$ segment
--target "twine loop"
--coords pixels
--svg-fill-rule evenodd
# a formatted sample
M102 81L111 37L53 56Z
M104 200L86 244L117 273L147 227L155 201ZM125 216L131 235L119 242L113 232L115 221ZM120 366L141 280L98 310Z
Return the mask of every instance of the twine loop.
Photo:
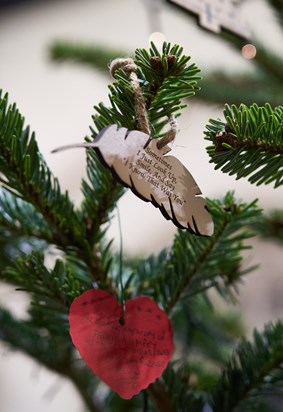
M130 76L131 72L136 72L137 68L137 66L134 62L132 58L117 58L110 63L109 68L110 73L112 77L115 77L115 72L119 69L121 69Z
M109 70L112 77L115 77L115 74L118 69L122 69L129 77L134 94L135 100L135 108L136 118L138 125L139 129L145 133L150 136L151 134L147 110L144 98L140 87L139 80L136 73L137 69L137 66L132 58L117 58L112 61L109 66ZM178 127L176 119L173 115L168 116L169 120L169 124L170 128L162 138L158 140L157 147L159 150L174 140L178 131Z

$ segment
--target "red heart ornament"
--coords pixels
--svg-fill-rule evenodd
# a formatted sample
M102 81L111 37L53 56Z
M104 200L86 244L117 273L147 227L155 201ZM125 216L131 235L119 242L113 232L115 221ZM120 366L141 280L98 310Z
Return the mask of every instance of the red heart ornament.
M129 399L147 387L161 375L171 358L174 349L172 327L169 319L154 301L147 297L138 297L125 302L125 324L121 325L119 321L122 314L122 308L113 296L103 290L93 289L85 292L74 300L71 305L69 317L71 338L87 365L108 385L124 399Z

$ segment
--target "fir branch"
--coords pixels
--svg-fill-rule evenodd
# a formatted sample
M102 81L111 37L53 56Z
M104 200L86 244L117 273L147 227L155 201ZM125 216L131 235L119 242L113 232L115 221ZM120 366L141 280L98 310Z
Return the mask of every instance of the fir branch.
M255 233L247 230L247 226L259 220L260 212L255 201L249 204L237 202L232 193L228 193L222 201L208 201L209 210L213 217L215 228L213 236L209 238L197 237L186 231L178 231L171 250L161 252L160 256L150 258L147 262L141 262L137 269L140 280L140 286L137 293L149 294L161 303L168 314L179 301L189 299L199 293L214 287L220 295L228 299L234 299L233 290L243 275L254 269L254 267L245 268L241 267L242 260L241 251L250 247L243 243ZM151 277L154 272L155 276Z
M17 257L20 255L31 253L32 250L36 250L43 251L47 246L46 241L50 243L53 238L53 234L50 230L50 228L41 214L37 212L32 205L13 195L6 190L2 189L0 193L0 266L1 270Z
M5 309L0 307L0 332L1 340L14 349L18 349L39 362L49 369L61 375L70 379L77 388L90 412L102 412L102 408L93 396L93 391L97 380L89 369L85 366L80 366L78 361L74 362L74 358L73 349L70 344L70 340L61 335L54 335L46 326L43 321L40 327L31 320L25 321L16 319Z
M28 312L30 316L31 322L34 328L43 329L48 331L48 335L56 340L60 338L65 345L70 348L71 344L69 333L68 313L69 307L73 300L83 292L92 287L87 270L84 272L78 268L72 269L69 265L65 265L61 260L57 260L52 271L46 268L43 254L39 252L34 252L29 255L24 256L20 256L12 262L1 272L0 279L20 287L17 290L28 292L31 298L31 303ZM9 342L13 345L15 343Z
M108 72L108 66L111 60L127 54L125 51L121 51L113 50L104 46L100 45L89 45L81 44L76 42L62 41L57 41L51 45L50 50L50 55L53 60L58 62L67 61L72 61L84 64L103 71Z
M253 229L257 231L262 237L266 238L270 238L279 242L283 243L283 209L276 209L271 211L260 220L253 225Z
M80 369L71 367L68 372L67 376L72 382L75 386L82 397L87 407L89 412L108 412L102 404L102 402L97 399L94 395L94 388L98 386L98 382L94 382L99 379L97 379L89 368L85 367Z
M246 105L251 105L255 103L259 105L263 105L268 101L272 107L275 107L282 104L283 84L274 79L269 77L267 73L254 69L252 73L235 73L229 74L225 72L219 71L210 72L205 75L202 81L202 87L197 96L200 99L206 102L214 102L222 104L226 103L239 105L244 101Z
M66 263L57 260L53 269L47 269L43 254L37 252L19 257L10 263L2 272L2 278L29 292L32 298L29 321L18 322L5 310L0 309L1 337L15 348L19 348L49 367L70 378L78 388L91 411L98 412L108 404L105 396L103 407L93 400L93 393L97 385L86 367L78 367L68 332L68 308L73 299L92 285L91 273L95 279L104 280L103 286L109 290L107 275L113 258L109 252L110 243L104 244L104 230L101 226L107 222L123 190L99 163L93 150L88 151L88 182L83 182L84 201L81 210L76 212L67 195L61 193L58 183L51 174L40 154L34 139L23 126L23 120L14 106L8 109L6 100L0 98L0 165L2 184L13 194L2 197L1 202L0 233L6 231L7 237L14 234L17 240L21 233L31 239L33 235L50 243L56 239L56 243L66 254ZM170 250L143 261L139 266L138 277L140 284L132 289L134 264L128 267L129 278L125 286L127 297L137 293L149 295L162 305L167 312L172 312L173 323L181 320L177 316L186 305L188 309L190 325L199 321L203 333L223 343L224 337L221 333L225 328L211 331L206 322L217 322L217 317L208 317L203 313L203 319L193 318L193 309L188 306L195 304L198 295L206 296L205 291L214 286L224 298L234 298L234 289L240 278L253 268L243 269L240 252L247 247L245 241L254 234L245 227L257 223L260 213L255 203L245 204L235 200L231 193L222 201L207 201L215 223L215 235L210 238L201 238L184 231L179 231ZM198 69L194 64L188 65L189 57L182 55L182 48L165 43L160 54L152 44L150 51L137 50L135 60L138 67L138 75L149 113L153 138L162 136L167 117L172 114L179 115L183 99L191 96L197 88ZM273 329L262 337L255 334L256 341L253 347L245 341L229 365L212 398L211 405L230 403L235 410L249 402L257 387L267 389L267 380L275 385L282 379L282 325L276 337ZM229 129L221 122L211 122L213 132L219 126L227 141L221 140L218 128L216 132L222 150L238 151L238 134L240 143L257 153L267 152L272 156L276 156L278 147L282 150L281 113L266 106L265 110L250 109L251 123L246 127L248 115L233 107L227 112L230 117ZM146 390L160 411L189 410L202 411L208 400L208 394L192 384L190 371L170 365L163 376ZM94 138L101 128L113 123L132 129L136 128L136 118L133 92L127 75L121 70L116 73L116 81L110 88L110 109L102 104L97 106L92 133ZM240 379L238 395L233 397L234 372ZM265 124L256 130L255 137L246 133L256 129L256 123L263 120ZM263 130L270 140L258 140L258 134ZM190 354L194 343L187 339L186 346ZM202 354L207 359L212 359L207 348ZM267 357L263 343L270 348ZM214 360L222 362L223 358L214 356ZM256 360L262 359L259 370ZM20 211L26 212L27 216L20 216ZM112 274L108 281L116 280ZM129 409L136 407L128 402ZM217 407L214 411L226 411ZM179 304L179 311L173 310ZM211 391L211 386L203 390Z
M163 49L163 54L159 53L153 44L149 52L143 49L136 49L135 62L138 68L138 75L142 91L145 99L153 133L152 137L159 137L164 133L163 128L168 122L168 116L172 114L179 115L179 110L186 106L181 104L181 99L194 95L194 91L198 89L197 85L199 69L193 64L186 66L191 57L182 55L183 49L176 45L172 46L164 42ZM97 160L97 156L93 150L88 150L87 171L89 182L83 181L82 187L85 198L82 208L87 230L87 235L91 242L95 241L99 235L99 228L109 217L118 200L124 192L123 188L113 179L111 175ZM115 73L116 81L109 86L111 107L107 107L102 102L95 106L95 113L93 117L94 126L91 130L93 139L99 130L112 124L125 127L130 130L137 129L135 107L135 96L128 75L121 69Z
M282 57L273 51L270 47L266 47L260 42L255 39L254 43L256 47L256 55L254 59L253 59L258 68L263 71L266 75L266 77L270 83L276 81L280 85L282 90L283 76L282 72L283 62Z
M255 38L250 38L250 42L255 45L256 49L256 54L251 62L254 67L255 64L255 69L258 73L256 75L263 73L268 81L268 82L272 82L276 81L282 88L283 76L282 71L283 61L280 55L272 50L270 47L266 47L259 39ZM243 40L236 35L231 32L222 31L220 34L223 40L228 41L230 45L234 46L238 52L243 46Z
M28 355L36 359L49 368L61 374L63 374L69 362L69 348L61 337L57 337L56 339L50 335L49 331L44 326L41 330L36 328L32 321L28 321L18 320L13 317L8 310L0 307L0 325L1 340L7 343L15 349L19 349Z
M243 101L248 105L255 103L259 105L264 105L267 101L274 107L282 104L283 80L283 61L281 56L270 48L264 45L260 39L251 37L248 41L256 46L256 55L249 63L251 67L251 73L248 74L235 72L230 75L219 71L209 73L205 76L202 89L199 94L199 98L216 102L234 104L240 105ZM223 30L219 35L220 39L229 43L229 46L233 46L238 54L244 44L243 39L231 32ZM282 24L282 0L268 1L276 11L278 21Z
M87 170L88 182L83 178L82 185L82 190L84 197L81 209L87 230L87 237L91 245L97 242L100 236L100 226L109 221L111 213L116 206L118 199L124 194L125 190L112 176L110 172L102 165L94 150L87 150Z
M195 64L186 65L191 57L182 55L183 49L177 45L172 46L168 43L164 43L162 55L152 43L149 53L143 49L137 49L135 53L135 62L138 68L137 74L140 82L141 89L145 99L152 131L152 138L160 137L164 133L162 130L164 125L168 123L168 116L172 115L179 116L180 110L186 106L180 102L182 99L193 96L198 88L197 83L200 78L198 75L199 70ZM119 126L123 126L131 130L137 129L136 117L134 101L135 101L134 94L127 74L121 69L115 73L116 82L109 86L111 107L107 107L101 103L94 107L97 113L93 117L96 130L92 131L95 138L97 131L110 124L116 124Z
M9 282L32 294L32 303L36 305L44 310L58 312L59 316L61 314L66 315L69 307L74 298L78 296L85 290L91 287L91 281L87 272L84 273L78 269L74 274L62 261L58 259L55 264L53 270L48 270L45 265L43 253L38 252L34 252L29 255L20 256L1 272L1 279Z
M81 246L84 235L84 229L76 214L72 203L69 198L67 193L62 194L57 179L53 177L43 158L38 148L34 133L30 137L29 127L24 128L24 119L18 111L15 105L8 106L8 96L6 95L2 98L0 92L0 172L3 174L0 180L5 188L34 206L44 217L46 221L55 232L57 240L63 246L70 244L73 246Z
M213 145L207 147L207 151L212 161L216 164L215 169L220 169L225 173L229 173L229 175L236 175L237 179L249 176L249 181L258 185L274 182L274 188L283 185L283 107L277 107L274 111L268 103L263 107L258 107L255 103L249 108L242 104L239 108L234 105L230 106L226 105L224 111L225 123L219 120L210 120L205 132L206 140L210 141Z
M53 176L39 151L34 134L30 136L29 128L24 128L24 119L14 105L8 106L7 94L3 99L0 92L0 170L1 174L0 181L5 189L11 192L15 196L10 198L11 202L15 202L15 197L22 199L21 206L29 202L30 206L25 206L32 220L32 205L35 211L34 218L38 224L41 218L40 226L43 233L36 232L36 236L45 239L66 251L74 254L87 263L90 272L95 280L104 286L106 281L99 257L99 253L93 254L93 247L88 240L86 235L87 229L80 215L74 210L74 206L67 193L61 193L59 182ZM7 206L7 197L4 202L3 207ZM16 204L10 208L16 209ZM20 222L24 222L24 216Z
M205 359L194 359L193 356L186 362L184 362L177 368L176 373L181 382L186 383L190 385L191 391L196 391L199 398L202 398L205 403L208 403L209 394L219 380L219 374L218 370L213 368Z
M279 23L282 27L283 29L283 1L281 0L268 0L268 2L273 9L275 13L277 19Z
M243 335L244 329L240 321L240 315L235 310L225 306L226 311L220 310L215 308L213 302L205 292L187 300L180 302L176 311L172 314L171 318L175 332L175 338L179 352L183 353L184 358L189 359L190 364L196 361L195 356L191 358L190 354L195 353L202 361L204 365L208 364L213 366L216 371L226 362L236 339Z
M185 379L183 371L183 367L174 369L172 363L168 365L168 366L162 376L163 377L172 407L171 411L185 411L202 412L204 407L205 401L205 396L199 391L192 387L189 383L189 378Z
M14 233L9 232L6 228L0 225L0 272L8 265L9 265L11 261L15 259L19 256L25 254L31 253L33 251L39 251L43 252L46 248L46 243L35 238L34 237L20 236L15 237Z
M165 385L158 379L148 387L147 392L150 396L154 403L158 409L157 410L161 412L173 412L173 410L171 406L171 404Z
M243 340L240 344L227 365L212 397L211 405L215 411L227 412L252 410L244 407L252 401L253 408L258 400L263 401L267 391L271 390L272 386L278 382L282 383L283 373L282 365L283 363L283 326L281 322L278 322L274 325L268 324L262 333L255 331L253 344Z
M82 179L82 190L84 197L81 207L81 213L86 229L86 237L91 246L95 265L93 268L95 272L100 274L98 278L103 280L104 285L109 291L113 291L113 287L108 276L109 270L112 264L112 258L109 250L112 240L105 245L104 239L107 228L102 229L101 227L111 220L111 215L119 199L125 193L125 188L114 179L109 171L102 165L100 160L98 160L97 155L94 150L87 150L87 171L88 181Z
M54 241L54 234L53 232L41 213L37 212L35 208L29 203L3 189L0 193L0 225L8 231L10 236L29 236L45 240L51 243Z

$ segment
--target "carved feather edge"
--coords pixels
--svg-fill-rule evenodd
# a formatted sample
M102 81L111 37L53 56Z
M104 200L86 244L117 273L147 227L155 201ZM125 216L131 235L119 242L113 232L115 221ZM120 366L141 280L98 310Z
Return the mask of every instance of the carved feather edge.
M146 202L151 202L154 207L158 208L166 220L171 220L178 228L187 230L191 233L202 236L197 227L194 216L192 218L194 225L193 229L187 221L187 227L180 224L178 220L176 219L173 206L170 197L168 197L172 214L172 219L167 212L163 204L159 204L151 193L151 200L147 199L140 194L137 190L130 175L131 186L124 182L118 175L113 167L109 166L105 159L104 159L103 155L98 146L93 146L94 149L98 157L101 162L111 173L115 180L122 184L125 187L130 188L133 193L142 200ZM150 137L146 143L143 148L145 149L148 145L152 139ZM103 128L103 134L108 131L106 130L112 126L112 125ZM126 140L130 132L128 129L124 139ZM99 132L99 137L103 136ZM93 142L95 144L96 137ZM204 207L208 210L207 206Z

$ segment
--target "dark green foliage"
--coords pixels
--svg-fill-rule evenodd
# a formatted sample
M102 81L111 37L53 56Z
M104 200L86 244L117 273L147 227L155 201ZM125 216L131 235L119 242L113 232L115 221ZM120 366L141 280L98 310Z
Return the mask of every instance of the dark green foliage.
M6 266L10 260L22 254L29 253L33 250L44 250L46 247L46 240L52 240L52 232L41 214L37 212L31 204L15 196L3 189L1 190L0 197L0 270Z
M175 371L173 367L170 363L163 375L163 377L169 397L171 401L171 411L187 411L202 412L204 407L205 399L205 394L197 390L194 386L190 384L190 376L186 376L186 374L183 366L176 370Z
M205 101L210 101L222 104L226 103L239 105L242 103L249 105L256 103L263 106L268 100L272 107L282 105L283 85L283 62L282 55L274 50L273 46L267 45L264 41L264 37L271 22L266 23L262 21L262 35L258 37L254 36L253 30L251 28L249 38L245 40L230 32L222 31L218 37L221 41L226 43L234 48L238 56L243 46L247 43L253 44L256 48L256 56L248 62L250 70L246 72L241 71L237 68L228 73L218 68L214 71L208 69L204 77L201 90L198 97ZM264 0L274 10L276 19L282 31L283 27L283 5L282 0ZM249 20L254 18L253 13L251 13L246 23L249 30ZM219 67L225 66L225 62L219 61ZM257 17L255 2L255 16Z
M41 154L38 149L34 134L30 135L28 127L24 128L24 119L18 111L15 105L8 106L7 95L2 98L0 93L0 165L2 186L7 190L2 192L0 199L0 208L1 212L0 227L6 235L11 234L19 236L27 236L45 240L50 244L54 244L65 251L67 250L74 257L85 262L93 278L98 282L105 282L105 275L93 257L93 247L96 243L97 253L103 253L103 247L99 243L101 238L100 227L107 220L108 214L115 207L115 203L123 192L113 180L107 170L103 167L92 153L88 158L88 172L91 182L96 181L95 195L87 189L89 185L84 181L83 186L85 198L81 211L76 211L67 193L62 193L57 179L53 177ZM100 209L94 208L94 204L99 205ZM91 216L88 215L92 206ZM101 265L106 261L102 258Z
M240 252L248 247L243 241L255 234L246 229L246 225L259 220L260 212L255 203L247 204L237 202L232 193L228 193L222 201L208 201L208 205L213 217L215 226L214 235L208 238L195 236L186 231L179 231L175 237L172 249L148 260L141 262L141 266L136 269L143 279L139 288L139 293L148 294L154 293L155 299L160 300L165 310L169 313L177 303L190 298L214 286L221 296L233 298L233 290L242 276L253 268L242 268L241 263L242 258ZM226 259L222 258L224 253Z
M38 212L32 204L10 193L6 190L2 189L0 196L1 196L0 211L0 225L6 228L6 235L13 236L30 236L48 241L53 240L53 233L51 228L40 212Z
M236 175L236 179L249 176L249 181L258 185L273 183L275 188L283 184L283 107L278 107L273 110L269 104L259 107L254 103L250 108L243 104L238 107L234 105L230 106L225 104L224 112L225 122L218 120L210 120L205 133L206 139L210 141L213 145L207 147L207 151L210 157L212 162L216 164L215 169L220 169L225 173L232 175Z
M124 192L124 188L115 181L109 171L100 163L94 150L87 150L87 170L88 182L83 178L82 185L82 190L84 197L82 205L82 214L87 226L87 235L93 245L98 240L101 235L100 225L108 222L112 212L115 207L117 202Z
M251 67L249 73L245 73L234 70L230 75L220 70L213 73L207 73L200 96L203 100L209 101L239 105L244 102L247 106L256 103L263 106L267 100L273 108L282 104L283 82L283 57L262 41L264 34L267 29L268 25L262 29L262 37L255 37L252 32L246 41L231 33L226 32L222 32L219 37L222 40L235 48L236 53L239 54L243 46L247 43L253 44L256 48L256 55L249 63ZM282 29L283 13L282 0L265 0L274 9L276 18ZM225 94L219 89L225 90Z
M73 43L62 41L58 41L51 46L50 49L51 59L58 61L64 61L69 60L79 62L101 70L106 71L109 64L112 59L125 55L124 51L111 50L106 48L103 46L84 45L73 42Z
M39 329L36 328L33 322L20 320L15 319L7 310L0 308L0 313L1 327L0 332L1 340L10 344L14 349L18 349L35 358L49 368L59 372L64 370L67 366L69 361L68 356L68 349L62 337L57 337L51 336L50 331L46 328L43 327Z
M34 304L39 305L48 306L50 310L60 311L65 313L75 297L79 295L85 290L91 288L91 284L90 280L87 276L83 276L82 271L78 270L76 275L60 260L56 260L53 271L46 269L43 253L35 252L28 255L24 255L19 257L13 261L13 266L9 266L4 269L1 274L1 279L6 280L13 284L21 287L21 290L24 290L32 294Z
M140 49L136 50L134 60L138 67L138 76L143 95L144 95L149 117L153 138L158 137L164 134L163 127L168 124L168 116L173 114L176 116L180 116L180 110L187 106L181 103L181 99L193 96L198 88L196 83L200 78L198 74L200 70L195 64L187 65L190 58L189 56L182 56L183 49L179 46L164 43L163 52L163 57L152 43L150 50ZM109 86L110 92L111 107L107 107L102 103L94 107L99 114L92 117L96 127L99 130L108 125L114 123L132 130L137 129L134 93L128 76L122 69L118 69L115 75L116 82Z
M101 383L78 357L68 332L68 310L73 299L87 289L98 286L119 297L119 257L111 248L111 241L105 235L117 202L125 190L99 162L93 150L87 149L87 180L82 181L83 201L79 208L75 208L67 193L62 193L58 181L51 173L38 149L35 137L24 124L23 118L14 105L8 106L7 97L0 95L0 179L1 183L0 206L0 280L16 288L13 294L27 293L31 301L26 320L18 320L6 309L0 306L0 339L11 347L22 351L55 372L67 377L75 384L90 412L122 411L203 412L211 405L214 412L236 411L235 407L242 411L254 411L251 399L256 399L258 411L265 411L262 400L269 402L282 381L282 324L267 327L263 335L255 333L255 344L241 343L221 378L220 374L244 329L235 311L219 311L210 292L216 291L227 302L235 301L238 281L253 268L245 266L241 252L248 247L247 241L254 234L248 227L258 228L262 223L261 213L255 202L248 204L236 199L233 193L229 193L221 200L207 200L215 225L215 234L210 238L197 237L189 232L178 230L171 246L154 256L141 259L124 259L123 277L126 299L140 295L148 295L164 308L171 318L175 333L175 357L161 377L140 394L129 401L122 400L108 388L97 396ZM170 115L180 115L184 99L193 95L198 88L199 70L194 64L189 64L190 57L182 55L182 47L165 43L161 54L152 44L149 51L138 49L135 54L138 76L148 112L153 139L162 136ZM223 157L238 150L235 140L264 148L275 158L279 147L282 155L281 126L281 109L236 108L225 108L232 140L220 144ZM128 76L122 69L115 73L116 81L109 88L110 107L98 104L93 119L92 138L103 127L113 123L132 129L137 128L133 91ZM77 56L78 60L89 62L95 57L90 49L63 46L53 50L56 56ZM207 136L216 146L216 135L226 128L222 121L212 121ZM277 186L281 183L280 166L273 177ZM264 141L258 141L259 132L263 133ZM256 359L262 360L259 368Z
M67 193L62 194L60 188L58 180L54 178L39 151L34 134L30 134L29 128L24 126L24 119L18 111L15 105L8 106L7 95L3 97L0 93L0 164L1 176L0 180L3 187L10 191L17 197L21 198L35 207L37 211L43 215L46 221L45 228L47 224L53 232L54 237L59 244L67 246L71 239L72 244L77 244L83 237L83 228L78 219Z
M77 388L90 411L95 412L102 412L96 401L93 397L93 392L99 382L98 380L84 364L80 360L76 359L70 340L67 336L66 323L66 315L64 320L58 320L58 316L51 324L57 325L58 328L65 324L64 330L55 332L49 328L50 324L43 319L40 324L36 318L27 321L15 319L8 311L0 307L0 337L1 341L8 343L11 348L21 351L33 358L49 369L72 380L73 383Z
M267 101L271 103L273 107L282 105L282 90L283 86L279 86L277 81L270 82L269 75L253 70L252 73L242 73L230 75L225 72L217 71L204 75L201 85L201 89L198 94L198 98L204 101L216 102L220 104L224 103L240 105L243 101L248 106L254 104L255 102L260 106L264 105Z
M212 397L212 404L213 410L226 412L231 411L239 412L246 411L257 410L257 404L261 405L268 402L268 395L276 394L280 393L278 390L281 385L282 389L283 370L282 366L283 362L283 326L281 322L278 322L274 325L270 324L266 326L262 334L256 331L254 333L254 342L252 343L243 340L232 357L227 365ZM281 391L281 404L283 400L283 395Z
M270 212L266 215L261 218L258 222L253 225L254 230L256 230L259 234L265 238L270 238L279 242L283 244L283 210L275 209Z
M244 102L247 106L256 103L263 106L267 100L274 107L282 105L283 85L283 61L281 56L263 43L261 38L256 38L251 31L249 38L245 40L238 36L228 31L223 30L218 34L218 39L223 42L227 43L234 48L238 56L242 47L247 43L255 44L257 51L255 58L249 61L250 66L250 70L246 72L241 72L235 68L230 74L218 68L214 71L207 69L202 84L202 88L198 93L198 98L206 102L210 101L212 102L234 104L239 105ZM57 42L52 45L50 50L52 58L56 60L73 60L107 71L107 66L109 61L119 56L124 56L127 54L124 50L120 54L114 50L108 49L106 45L89 45L67 42ZM276 19L279 25L283 28L283 7L282 0L265 0L274 11ZM219 66L225 66L225 62L219 61ZM189 20L190 15L188 12L186 15ZM249 28L249 21L247 21L247 28ZM195 14L192 20L196 20Z
M201 388L206 390L211 389L208 379L202 381L202 375L211 375L213 382L219 369L228 358L232 348L235 344L235 339L245 333L238 314L226 305L224 306L225 312L223 313L214 307L212 298L207 294L199 294L197 296L179 304L178 310L175 310L172 316L172 320L175 332L175 340L177 348L182 353L183 361L188 363L187 369L198 378L198 384ZM203 362L210 364L210 369L204 368Z
M281 0L270 0L268 1L270 5L270 7L271 5L275 13L277 19L281 26L283 27L283 1Z
M216 102L221 104L226 103L239 105L244 102L247 106L256 103L261 106L267 101L274 107L282 104L283 77L282 73L283 61L280 55L279 55L270 48L262 44L260 40L252 38L248 41L256 46L256 57L250 61L251 69L249 72L238 72L235 70L232 74L228 74L218 69L214 72L206 74L202 85L202 89L199 96L202 100ZM231 34L224 33L220 36L235 48L238 55L245 43L235 36Z
M145 410L143 405L146 405L146 412L155 412L156 410L153 404L151 399L148 395L147 391L143 390L141 393L129 400L125 400L121 398L115 393L111 391L107 398L106 402L105 402L109 412L116 410L126 412L139 412Z

